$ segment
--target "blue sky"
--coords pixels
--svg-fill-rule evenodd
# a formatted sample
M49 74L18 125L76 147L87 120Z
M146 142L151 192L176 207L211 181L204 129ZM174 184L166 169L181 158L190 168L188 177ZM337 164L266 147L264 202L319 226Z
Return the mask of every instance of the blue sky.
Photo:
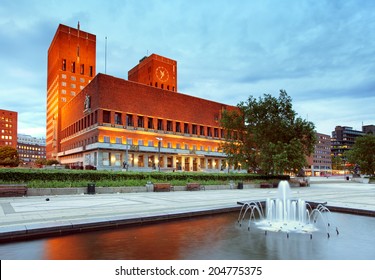
M127 79L127 71L137 64L140 58L148 54L156 53L178 61L178 91L187 94L232 105L236 105L250 96L259 97L266 93L277 96L280 89L285 89L293 100L293 109L303 118L313 122L318 132L330 134L336 125L350 126L361 131L362 124L375 124L375 1L369 0L294 0L234 0L230 1L214 0L147 0L59 1L1 0L0 11L0 108L19 112L18 132L40 137L45 135L47 51L59 23L76 27L78 22L83 30L97 35L97 72L105 73L105 37L107 37L107 74Z

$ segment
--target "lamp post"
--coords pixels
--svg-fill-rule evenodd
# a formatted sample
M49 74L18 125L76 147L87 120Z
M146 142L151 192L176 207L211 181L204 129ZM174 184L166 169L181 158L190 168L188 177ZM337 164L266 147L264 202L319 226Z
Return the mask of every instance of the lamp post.
M160 158L161 142L163 139L158 137L156 138L158 141L158 170L160 173L160 159L162 158Z

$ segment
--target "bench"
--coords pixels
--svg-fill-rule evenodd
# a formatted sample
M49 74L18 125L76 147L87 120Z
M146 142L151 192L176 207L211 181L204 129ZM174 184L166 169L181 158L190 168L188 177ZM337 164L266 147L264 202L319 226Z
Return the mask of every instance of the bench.
M205 187L200 185L199 183L187 183L187 185L186 186L188 191L198 191L203 189L204 191L205 189Z
M0 187L0 197L6 197L25 196L27 193L27 185L25 184L1 184Z
M174 189L171 185L170 183L155 183L154 186L154 192L168 192L172 190L174 191Z

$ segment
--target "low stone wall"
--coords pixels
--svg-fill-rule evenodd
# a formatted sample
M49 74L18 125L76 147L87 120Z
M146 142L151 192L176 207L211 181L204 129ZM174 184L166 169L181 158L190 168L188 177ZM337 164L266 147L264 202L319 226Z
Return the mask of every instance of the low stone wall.
M88 193L87 187L81 187L79 188L28 188L27 192L27 196L39 196L62 195L79 195ZM147 192L151 190L145 186L138 186L134 187L95 187L95 194L109 194L124 193L143 192ZM205 190L221 190L230 189L230 185L205 185ZM184 186L174 186L174 191L186 191L188 187ZM244 184L244 189L247 189L259 187L259 184ZM238 188L236 184L235 189Z

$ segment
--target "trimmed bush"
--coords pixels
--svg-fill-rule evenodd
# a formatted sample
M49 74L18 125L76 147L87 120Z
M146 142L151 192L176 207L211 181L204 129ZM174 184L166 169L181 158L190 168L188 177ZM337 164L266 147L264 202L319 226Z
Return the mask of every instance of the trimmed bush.
M74 182L74 184L81 182L120 181L144 182L150 181L153 182L199 182L203 183L207 181L210 182L221 182L224 184L231 180L237 182L246 182L258 180L288 180L289 176L283 175L273 176L269 176L254 174L238 174L232 173L228 174L224 173L202 173L180 172L160 172L120 172L106 171L84 170L66 170L62 169L56 170L34 169L19 169L21 168L11 169L5 168L0 170L0 182L11 182L26 183L34 181L41 182L58 182L66 182L67 187L69 187L69 182Z

